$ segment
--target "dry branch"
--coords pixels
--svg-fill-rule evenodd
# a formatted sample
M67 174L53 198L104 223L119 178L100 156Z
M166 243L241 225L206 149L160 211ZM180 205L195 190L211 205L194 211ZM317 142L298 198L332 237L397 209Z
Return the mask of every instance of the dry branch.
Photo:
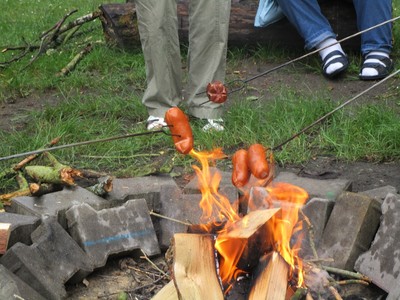
M87 46L76 55L75 56L60 72L56 74L57 77L64 76L68 75L71 71L75 69L76 66L82 58L86 55L91 52L92 48L93 48L91 44L88 44Z

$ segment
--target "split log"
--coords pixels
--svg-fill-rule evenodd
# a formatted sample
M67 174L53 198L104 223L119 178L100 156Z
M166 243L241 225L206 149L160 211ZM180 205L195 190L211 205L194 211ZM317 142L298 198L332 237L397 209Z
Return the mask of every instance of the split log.
M258 28L254 27L254 20L258 6L259 0L232 0L229 34L229 46L235 46L278 45L287 48L300 49L304 46L304 42L295 29L286 18L265 28ZM140 40L137 28L137 22L134 4L134 0L127 0L127 3L107 4L100 6L102 13L101 19L106 40L111 44L128 51L140 47ZM321 9L330 22L335 33L337 33L339 39L346 37L357 32L356 17L354 7L350 1L342 0L329 1L325 0L320 0ZM189 26L188 17L189 0L180 0L178 3L178 23L180 40L184 43L188 41L188 30ZM346 48L350 48L355 50L359 49L360 41L359 36L343 43Z
M176 289L180 299L189 299L193 300L214 299L212 300L224 299L223 293L217 276L216 265L216 253L214 247L214 239L212 235L192 234L174 234L174 259L173 276Z
M289 266L283 258L277 252L273 252L262 258L259 265L259 272L256 276L255 282L254 282L250 291L248 299L251 300L285 300L288 282L288 278Z
M0 253L1 255L5 253L7 251L8 243L11 231L11 224L9 223L0 223Z
M173 281L171 281L161 289L151 300L179 300L177 292Z

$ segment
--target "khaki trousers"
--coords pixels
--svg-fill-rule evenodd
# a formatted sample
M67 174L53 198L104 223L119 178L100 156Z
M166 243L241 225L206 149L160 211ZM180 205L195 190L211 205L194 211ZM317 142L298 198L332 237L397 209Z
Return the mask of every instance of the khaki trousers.
M222 106L211 102L199 106L208 100L206 94L201 92L205 91L207 84L216 80L224 82L225 77L226 57L231 0L189 0L189 38L188 61L188 77L185 95L182 94L183 88L182 79L183 79L178 31L177 0L135 0L138 20L138 25L146 67L147 87L142 100L147 109L149 114L158 117L164 117L166 111L172 106L176 106L183 100L187 101L188 114L201 118L219 118L222 113Z

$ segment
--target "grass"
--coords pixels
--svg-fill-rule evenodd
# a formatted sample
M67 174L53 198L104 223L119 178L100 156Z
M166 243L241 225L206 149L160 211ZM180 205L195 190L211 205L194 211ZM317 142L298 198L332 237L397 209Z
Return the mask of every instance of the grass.
M16 121L23 121L27 124L12 131L0 131L0 157L40 148L57 136L62 136L60 144L65 144L97 139L129 133L142 132L147 114L140 100L146 86L144 62L140 47L129 54L104 45L100 22L98 20L85 25L81 30L82 34L65 45L42 56L26 69L31 56L0 70L0 103L34 99L42 105L40 110L29 110L16 116ZM314 91L312 96L303 94L286 84L266 87L273 96L272 101L263 101L262 91L245 90L235 94L225 114L226 130L220 133L204 133L200 129L203 124L201 120L192 121L196 149L209 149L220 147L229 155L239 148L258 142L273 148L338 105L327 96L325 91ZM386 106L387 102L400 97L395 83L389 99L378 99L377 104L347 108L336 113L322 124L289 143L280 151L274 153L279 164L302 163L317 155L331 155L343 160L399 161L400 157L400 120L399 112L400 102ZM53 152L60 160L77 168L87 168L107 171L119 176L131 176L157 172L171 172L171 165L182 167L184 172L191 170L192 159L177 154L174 150L171 138L162 134L132 138L60 150ZM36 42L40 33L50 28L65 14L75 8L80 8L75 17L81 16L95 10L100 4L114 1L55 1L33 0L15 1L3 0L0 4L0 9L5 12L0 20L0 36L1 46L22 44L23 39L30 43ZM299 55L279 48L258 47L257 49L235 48L229 49L228 60L228 79L234 79L233 70L238 69L246 60L282 63ZM80 62L76 70L66 77L56 77L56 73L63 67L89 42L95 45L93 51ZM320 62L315 55L298 65L307 67L301 71L320 73ZM354 53L350 72L356 74L360 58ZM281 70L297 76L300 68L289 66ZM20 160L0 161L0 171ZM7 52L0 55L0 62L10 59L15 53ZM0 183L0 189L6 189L12 181L4 178ZM399 25L394 25L395 42L400 40ZM399 61L399 47L396 46L392 56ZM47 104L43 99L56 99ZM397 0L394 2L396 15L398 5ZM260 96L248 97L253 92ZM229 161L225 161L225 166L229 168Z

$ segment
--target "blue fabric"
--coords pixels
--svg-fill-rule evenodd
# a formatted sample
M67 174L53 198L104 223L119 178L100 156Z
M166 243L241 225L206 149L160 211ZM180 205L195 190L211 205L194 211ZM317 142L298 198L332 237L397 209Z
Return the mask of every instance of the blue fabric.
M320 43L328 38L336 38L336 34L333 31L328 21L321 11L317 0L276 0L278 4L287 18L292 23L303 38L305 42L305 48L308 50L315 48ZM357 24L360 31L392 18L392 0L353 0L357 16ZM392 49L392 38L391 25L390 23L367 32L361 35L361 53L364 55L372 50L376 50L390 53Z
M281 9L276 1L277 0L259 0L259 4L255 18L254 25L256 27L265 27L280 20L285 17L282 10Z

